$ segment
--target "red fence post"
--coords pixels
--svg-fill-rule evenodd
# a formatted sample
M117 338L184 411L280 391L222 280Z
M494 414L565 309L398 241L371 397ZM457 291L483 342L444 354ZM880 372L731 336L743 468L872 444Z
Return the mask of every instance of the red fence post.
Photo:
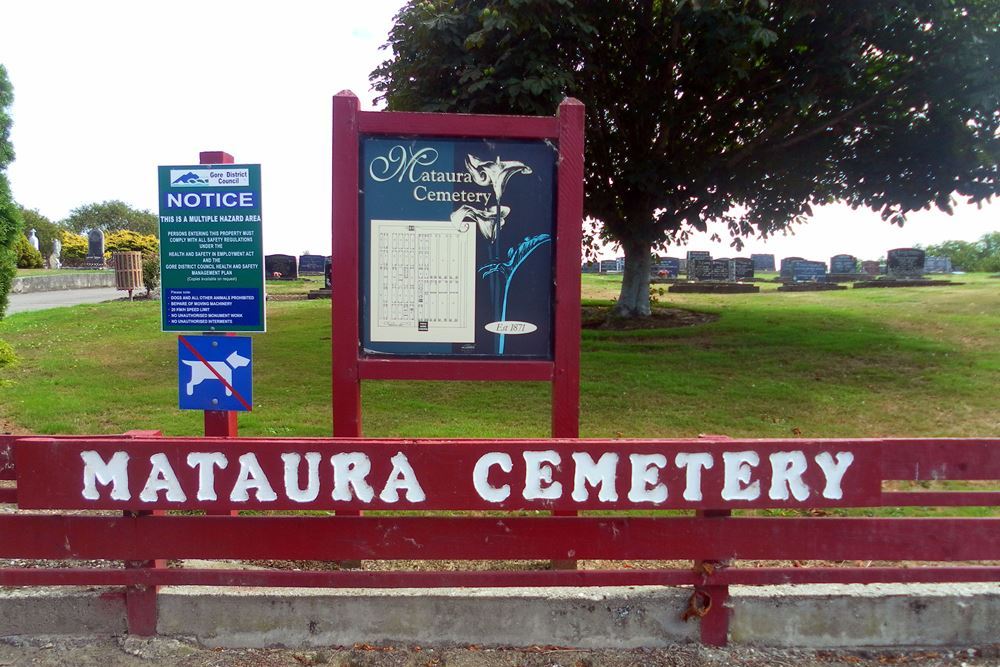
M158 615L157 602L158 587L154 585L140 585L126 586L125 598L126 604L127 627L129 633L138 636L150 636L155 635ZM143 561L125 561L124 565L125 569L166 569L166 559L156 559ZM123 516L137 520L144 516L161 516L167 514L162 509L153 511L123 512ZM153 437L162 436L162 432L147 430L131 430L123 435L134 437Z
M701 574L706 585L696 587L691 599L691 609L696 609L700 599L702 604L706 603L702 614L696 611L700 616L700 635L702 643L711 646L727 646L730 611L728 607L729 597L729 585L712 585L707 583L718 569L730 566L731 562L715 560L697 560L694 564L695 572ZM704 510L695 512L697 517L708 519L723 519L732 515L731 510ZM699 435L699 439L718 441L730 440L730 436L718 435Z

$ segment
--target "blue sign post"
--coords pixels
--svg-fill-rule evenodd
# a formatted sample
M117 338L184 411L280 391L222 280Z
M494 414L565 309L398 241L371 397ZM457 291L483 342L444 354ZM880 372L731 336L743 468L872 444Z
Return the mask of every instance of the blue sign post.
M224 336L178 336L179 409L225 411L252 411L252 345L250 337Z

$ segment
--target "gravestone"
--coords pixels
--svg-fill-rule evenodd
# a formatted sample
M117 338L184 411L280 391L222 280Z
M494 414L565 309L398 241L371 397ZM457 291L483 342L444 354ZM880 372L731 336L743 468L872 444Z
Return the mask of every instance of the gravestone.
M827 265L823 262L804 260L797 260L791 263L792 282L821 282L826 280Z
M775 258L773 254L752 254L751 259L753 262L755 271L764 272L775 272Z
M878 276L881 272L881 267L879 262L877 261L868 260L861 263L861 272L870 276Z
M281 279L288 280L297 279L297 274L296 257L282 254L265 255L265 279Z
M797 261L804 261L804 258L800 257L786 257L781 260L780 267L780 279L785 280L792 280L792 264Z
M298 268L299 274L306 275L322 275L325 267L326 257L321 255L313 255L308 254L299 256L298 263Z
M616 272L620 271L619 265L617 260L601 260L599 266L599 271L602 273L607 273Z
M708 281L729 282L729 260L705 259L695 259L689 261L689 266L694 265L694 280L699 281ZM689 280L691 273L689 270Z
M88 250L85 262L85 267L90 268L105 268L105 263L104 253L105 249L104 234L101 229L96 229L89 232L88 237Z
M28 239L30 244L35 250L39 250L39 240L36 234L36 231L33 227L30 232Z
M581 267L581 273L599 273L600 269L599 263L595 261L589 261L584 263Z
M857 260L854 256L846 254L839 254L830 258L830 274L841 274L846 275L857 273Z
M908 248L898 248L887 251L887 273L890 278L919 278L924 274L925 253L922 249Z
M711 253L707 251L688 251L686 254L686 273L688 280L696 279L696 269L694 265L695 261L711 261Z
M735 282L746 281L752 281L754 277L754 263L752 259L746 258L734 258L728 261L729 267L729 274L728 279Z
M675 257L661 257L652 267L652 274L659 277L674 278L678 278L680 271L680 259Z
M952 273L953 269L951 261L949 257L943 257L927 256L925 259L924 269L926 273Z
M53 251L48 260L50 269L57 269L61 268L61 262L60 258L62 246L61 240L58 238L53 239Z

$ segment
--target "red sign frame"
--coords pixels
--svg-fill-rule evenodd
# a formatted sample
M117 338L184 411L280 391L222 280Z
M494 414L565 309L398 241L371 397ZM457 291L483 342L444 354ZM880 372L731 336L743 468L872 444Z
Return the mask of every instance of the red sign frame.
M580 279L583 208L584 106L578 101L567 97L554 117L536 117L360 111L358 97L346 90L333 97L332 216L332 350L333 436L361 437L361 380L526 381L552 382L551 427L553 437L575 438L579 433ZM548 140L558 147L555 236L553 360L549 361L512 361L443 359L365 358L360 354L359 325L359 139L361 135L413 135L436 137L527 139Z

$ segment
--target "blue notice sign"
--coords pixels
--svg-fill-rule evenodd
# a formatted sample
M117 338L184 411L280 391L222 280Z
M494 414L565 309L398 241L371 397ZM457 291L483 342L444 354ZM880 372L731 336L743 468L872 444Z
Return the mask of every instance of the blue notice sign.
M250 337L222 336L178 336L179 409L201 410L252 411L252 346Z

